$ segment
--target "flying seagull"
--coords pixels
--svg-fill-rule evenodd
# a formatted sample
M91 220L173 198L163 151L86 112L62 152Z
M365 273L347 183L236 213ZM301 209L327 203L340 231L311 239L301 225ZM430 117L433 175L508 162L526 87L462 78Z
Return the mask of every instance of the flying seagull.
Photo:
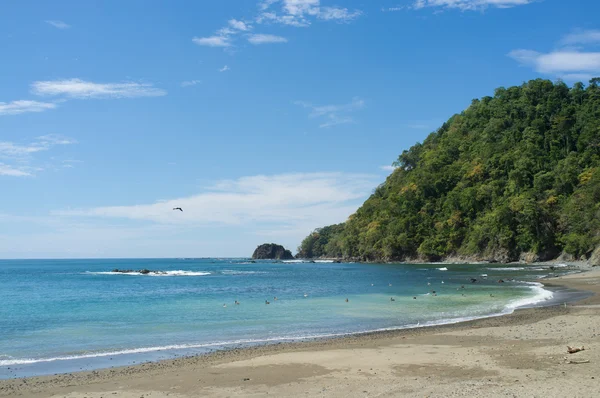
M183 212L183 209L180 207L175 207L177 208L173 208L173 210L178 210L182 212Z

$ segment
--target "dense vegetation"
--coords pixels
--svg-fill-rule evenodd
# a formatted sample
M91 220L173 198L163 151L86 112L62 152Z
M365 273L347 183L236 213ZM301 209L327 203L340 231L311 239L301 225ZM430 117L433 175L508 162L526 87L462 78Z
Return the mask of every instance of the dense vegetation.
M565 83L538 79L516 87L496 89L494 96L472 101L468 109L452 117L424 140L401 154L394 164L397 168L358 210L345 223L317 229L304 240L298 250L301 257L339 257L366 260L403 260L417 258L435 260L454 255L485 258L501 261L517 260L522 253L535 253L541 260L556 256L563 251L577 257L588 256L600 241L600 79L592 79L587 87L578 82L571 89Z

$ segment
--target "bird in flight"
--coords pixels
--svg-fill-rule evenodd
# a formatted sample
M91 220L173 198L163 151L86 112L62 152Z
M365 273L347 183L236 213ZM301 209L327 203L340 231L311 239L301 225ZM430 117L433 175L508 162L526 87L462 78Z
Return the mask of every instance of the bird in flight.
M182 212L183 212L183 209L180 207L175 207L177 208L173 208L173 210L178 210Z

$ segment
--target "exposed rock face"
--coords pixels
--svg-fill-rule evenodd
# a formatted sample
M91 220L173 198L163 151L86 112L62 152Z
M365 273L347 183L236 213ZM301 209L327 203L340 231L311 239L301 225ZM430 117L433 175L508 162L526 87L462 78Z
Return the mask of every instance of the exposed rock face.
M591 256L589 260L589 264L593 267L600 266L600 246L593 251Z
M252 256L252 259L263 259L284 260L295 259L290 250L286 250L283 246L272 243L269 244L263 244L257 247Z

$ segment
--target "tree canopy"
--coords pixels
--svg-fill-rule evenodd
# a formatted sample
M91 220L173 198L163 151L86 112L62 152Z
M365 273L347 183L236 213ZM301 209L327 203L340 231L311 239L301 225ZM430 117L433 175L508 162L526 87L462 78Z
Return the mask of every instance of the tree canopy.
M600 241L600 79L592 79L588 86L576 82L570 89L565 83L538 79L515 87L495 89L494 96L474 100L466 110L453 116L423 141L404 151L393 165L397 168L345 223L317 229L303 240L298 250L301 257L340 257L371 261L400 261L416 258L435 260L454 255L487 257L502 260L517 260L522 253L535 253L542 259L553 257L564 251L578 257L590 254Z

